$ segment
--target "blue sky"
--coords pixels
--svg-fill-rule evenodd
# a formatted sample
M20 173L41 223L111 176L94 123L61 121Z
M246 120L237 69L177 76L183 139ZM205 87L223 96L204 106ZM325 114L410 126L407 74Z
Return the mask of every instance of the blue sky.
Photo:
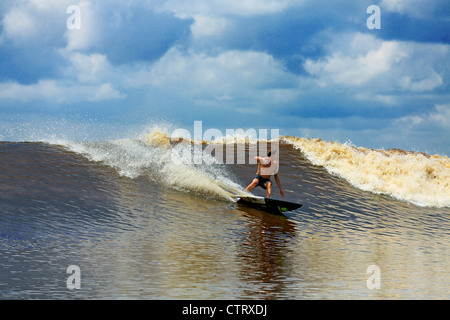
M450 3L446 0L351 0L345 1L323 0L316 1L296 0L226 0L160 1L29 0L15 1L7 0L0 3L0 139L9 140L24 139L24 132L41 132L59 129L61 133L85 131L122 131L156 122L167 122L176 127L191 129L195 120L202 120L204 128L232 129L241 128L278 128L282 134L319 138L343 142L350 140L354 145L376 148L397 148L450 155ZM370 5L378 5L381 11L381 29L368 30L366 22L370 15L366 11ZM66 23L70 15L66 11L71 4L80 7L80 29L68 30ZM77 126L78 121L87 124L84 130Z

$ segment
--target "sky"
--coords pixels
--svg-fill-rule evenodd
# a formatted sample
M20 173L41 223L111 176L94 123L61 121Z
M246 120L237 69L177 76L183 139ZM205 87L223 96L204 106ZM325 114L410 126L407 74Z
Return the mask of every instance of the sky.
M204 129L279 129L280 134L344 142L371 148L397 148L450 156L450 2L446 0L314 0L166 0L95 1L91 0L1 0L0 5L0 140L39 139L39 135L47 131L102 139L160 122L191 130L195 121L202 121ZM368 9L372 4L380 8L378 17ZM368 21L380 23L380 28L368 28ZM79 11L67 10L75 4Z

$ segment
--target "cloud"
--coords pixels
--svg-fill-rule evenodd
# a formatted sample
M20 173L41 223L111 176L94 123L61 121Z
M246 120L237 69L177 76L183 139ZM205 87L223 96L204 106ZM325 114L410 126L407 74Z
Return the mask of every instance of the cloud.
M193 20L176 18L172 13L158 13L138 2L132 2L127 4L117 1L112 3L84 1L80 3L82 27L78 30L67 30L66 35L68 42L66 49L82 51L86 53L97 53L104 54L112 64L123 64L138 61L155 61L174 45L183 42L190 34L190 26Z
M443 43L450 44L450 35L448 31L450 28L450 19L448 19L450 12L450 3L446 0L424 1L426 0L382 0L380 4L382 15L382 28L379 33L383 39L392 40L399 40L430 43Z
M429 1L417 0L382 0L380 4L381 6L385 8L389 11L394 12L404 13L411 12L416 12L417 8L429 7L430 2ZM429 4L426 6L424 5Z
M230 0L226 1L218 0L197 0L188 2L181 0L169 0L167 1L161 1L156 7L158 10L174 12L178 16L183 18L188 17L193 17L199 14L227 16L231 15L238 16L245 16L245 17L261 15L268 15L281 12L293 6L297 6L304 1L284 0Z
M217 55L209 55L205 53L192 51L183 52L175 48L170 51L156 63L149 68L148 72L140 77L151 86L170 88L192 99L232 101L246 100L251 98L258 102L261 94L270 99L279 100L280 90L295 88L297 78L284 70L283 66L270 55L260 52L231 50L223 52Z
M403 126L408 126L409 128L413 128L421 130L428 130L432 128L439 128L447 130L448 133L450 133L450 104L440 104L434 106L433 110L427 113L420 115L414 115L402 117L395 121Z
M2 36L10 40L19 45L30 44L38 44L41 46L62 45L63 41L62 36L65 30L66 8L70 4L71 0L51 1L28 0L30 1L13 2L5 9L3 18L1 22L3 29Z
M20 52L27 48L32 48L39 53L49 52L63 49L88 53L98 53L106 55L111 63L116 64L130 63L136 61L153 61L157 59L176 43L181 42L189 37L192 20L176 18L173 13L162 12L158 13L140 1L134 1L125 3L121 1L110 1L106 2L83 0L76 3L80 10L81 29L68 30L66 22L71 16L67 12L67 8L75 3L69 0L54 1L28 0L19 2L11 2L10 6L5 8L2 24L1 42L9 41L8 50ZM49 66L54 62L50 59L46 62Z
M414 81L410 76L405 76L400 79L399 83L400 87L407 91L419 92L430 91L435 89L443 85L443 79L436 71L432 70L426 78Z
M75 80L80 83L98 83L112 76L111 72L113 68L105 55L96 53L90 54L85 54L62 50L60 52L70 63L67 67L64 72L65 77Z
M224 18L218 18L206 16L206 15L199 14L194 16L194 22L191 27L192 36L196 39L213 36L216 36L221 33L226 29L229 24L228 20Z
M96 16L95 7L90 1L82 1L77 4L80 9L80 29L66 30L64 36L67 41L66 49L71 51L84 50L89 50L93 46L99 41L101 40L101 34L99 31L98 20ZM69 15L65 16L68 20Z
M383 41L371 35L357 33L352 36L351 42L345 42L341 48L336 48L328 55L317 60L307 59L304 65L306 71L316 78L319 85L324 86L342 85L354 88L370 87L375 92L387 92L397 90L417 92L432 91L444 85L441 66L450 58L450 47L446 45L422 44L412 42L392 41ZM412 64L416 68L411 68Z
M352 25L359 25L366 20L360 15L366 11L360 1L351 1L344 3L332 3L324 0L316 2L298 1L243 1L194 1L184 5L175 0L166 2L159 9L168 12L173 12L177 16L193 18L194 22L191 26L192 38L190 43L191 47L209 50L246 50L266 52L283 61L285 65L295 72L299 71L300 66L305 57L316 57L321 53L323 42L330 40L324 37L325 30L338 33ZM349 9L350 18L339 13L339 11ZM226 9L221 7L226 5Z
M393 12L420 18L428 17L439 12L443 13L449 10L448 1L444 0L436 0L432 1L422 0L381 0L380 7L387 10L389 12Z
M10 39L19 38L26 38L31 37L35 34L37 22L34 17L27 12L22 11L18 8L14 8L6 14L2 21L4 30L4 36Z
M111 100L125 98L125 95L113 88L111 84L105 83L98 85L73 85L63 86L59 83L53 80L40 80L38 83L30 85L23 85L16 82L8 82L0 84L0 99L16 101L22 102L37 101L41 100L59 104L66 103L73 103L81 101L92 101Z
M87 98L87 99L91 101L95 101L112 100L125 98L127 96L114 89L110 83L104 83L99 86L92 88L89 89L93 91L91 92Z
M378 49L368 51L365 55L351 56L344 55L340 52L334 53L324 59L317 61L313 61L309 58L305 63L305 68L310 74L318 77L322 86L326 83L331 82L339 84L356 85L360 85L364 84L378 76L384 74L390 70L393 64L397 63L402 59L406 57L406 54L398 43L392 42L382 42Z
M1 20L0 30L1 34L0 49L0 81L17 81L24 84L34 83L40 79L45 78L52 78L57 76L58 70L65 62L54 49L66 45L63 36L65 29L65 21L66 17L65 12L64 1L49 1L48 3L40 1L30 1L12 2L12 1L2 5L2 11L3 16Z

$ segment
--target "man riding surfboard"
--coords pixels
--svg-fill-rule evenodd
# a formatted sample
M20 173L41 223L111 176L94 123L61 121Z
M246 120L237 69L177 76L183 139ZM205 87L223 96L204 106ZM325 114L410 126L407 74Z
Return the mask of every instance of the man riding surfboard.
M257 157L253 157L257 160L258 166L256 175L249 186L244 190L249 193L254 187L259 186L266 190L266 197L270 199L272 188L272 183L270 179L272 175L273 175L279 189L281 197L284 197L284 194L278 174L279 163L275 159L276 151L269 151L266 158Z

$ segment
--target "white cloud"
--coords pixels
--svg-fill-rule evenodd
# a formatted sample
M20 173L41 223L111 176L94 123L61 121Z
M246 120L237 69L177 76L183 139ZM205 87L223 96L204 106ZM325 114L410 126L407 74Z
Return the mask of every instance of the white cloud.
M65 12L64 8L65 8L69 5L74 3L74 1L70 0L28 0L28 3L33 6L33 9L43 11L54 11L55 9L59 11L60 9L64 10L63 13Z
M420 92L429 91L439 87L443 84L443 80L441 76L436 72L432 69L431 73L426 78L419 80L414 81L410 76L405 76L400 79L400 85L404 90L416 92Z
M87 98L87 100L93 101L112 100L117 99L121 99L126 97L127 96L114 89L110 83L105 83L93 88L92 92Z
M438 104L440 105L435 105L434 110L426 114L422 115L417 115L407 116L399 118L396 122L402 125L406 125L410 127L432 128L434 129L438 128L450 130L450 104Z
M60 52L71 64L65 71L65 76L69 79L77 80L81 83L96 83L106 79L111 76L112 68L110 63L105 55L95 53L90 55L77 52L73 52L65 50L61 50Z
M191 27L191 31L194 39L217 35L224 31L229 25L232 17L246 17L275 14L282 12L293 6L299 6L304 1L296 0L229 0L225 1L221 0L195 0L191 1L177 0L168 0L166 1L160 1L152 5L156 11L173 13L177 18L187 19L192 18L194 22Z
M289 8L300 4L304 1L288 0L229 0L225 1L221 0L197 0L193 1L175 0L169 0L167 1L163 1L155 6L159 10L173 12L179 17L184 18L189 17L193 17L200 14L211 16L226 16L230 15L241 16L253 16L279 13Z
M215 18L199 14L194 16L194 23L191 27L191 31L194 38L198 38L207 37L219 34L227 28L228 23L227 19L223 18Z
M317 60L307 59L304 65L305 70L315 77L319 85L324 86L342 85L357 88L370 88L375 95L377 90L388 91L397 89L406 91L417 92L431 91L443 85L442 69L437 69L450 59L449 45L431 44L397 41L385 41L378 39L371 35L356 34L349 39L344 37L338 40L344 40L348 42L340 43L327 57Z
M394 95L380 94L376 94L369 92L365 91L360 93L355 94L354 98L357 100L362 101L372 101L379 102L386 105L394 105L398 103L398 97Z
M397 13L410 15L414 17L421 17L425 16L433 11L439 1L433 0L434 1L424 0L382 0L380 4L381 8L386 10L389 12L393 12Z
M134 75L127 82L136 86L145 84L157 87L170 88L189 97L215 100L219 97L227 97L226 101L247 97L256 97L263 93L277 100L281 100L280 95L281 91L275 89L291 89L297 85L297 77L285 71L281 64L275 60L272 56L265 53L250 51L240 51L234 50L226 51L214 56L191 51L184 53L175 48L170 50L157 62L144 72L140 71L139 76ZM294 96L290 91L289 97ZM138 79L141 79L141 84Z
M99 41L99 29L97 25L96 27L97 20L95 16L95 10L93 6L90 1L81 1L78 5L80 8L80 17L81 25L80 29L66 30L65 35L67 40L67 44L66 49L70 51L84 50L88 49L98 41ZM66 15L66 19L70 16Z
M362 47L369 42L371 47L375 44L376 48L371 48L362 54L355 56L351 53L349 54L340 52L336 52L325 58L318 61L314 61L310 59L306 61L304 67L310 74L318 77L321 84L333 83L359 86L366 83L376 77L390 71L393 65L397 63L408 55L407 51L403 48L399 42L391 41L381 41L376 39L372 36L364 36L357 34L349 45L353 47ZM357 44L361 41L361 45Z
M0 99L6 99L22 101L27 101L35 99L49 99L53 98L62 102L65 94L60 95L59 97L55 96L56 91L59 91L56 85L56 82L51 80L42 80L38 83L33 85L23 85L16 82L8 82L0 84Z
M2 21L3 27L3 36L18 41L28 41L36 39L49 39L53 40L53 34L61 30L65 24L59 22L63 22L67 19L66 10L67 6L74 1L68 0L29 0L27 1L17 1L6 12Z
M120 80L124 70L112 66L105 55L95 53L91 54L86 54L71 51L66 48L57 51L68 63L67 67L61 71L61 77L58 79L42 79L35 83L26 85L13 81L0 83L0 99L25 102L29 101L40 100L59 104L68 102L113 100L125 98L127 95L114 88L121 87L122 83Z
M6 37L12 39L25 39L34 35L37 30L38 26L38 22L29 12L16 8L12 8L5 16L2 22L3 23L4 31Z
M431 122L438 124L443 127L450 129L450 104L446 104L442 105L436 105L435 109L437 111L430 113L429 118Z
M419 1L415 0L381 0L381 5L385 7L388 10L394 12L402 12L406 10L413 2L420 2L420 0Z
M16 82L12 82L0 83L0 99L26 102L36 100L43 100L54 103L76 102L89 100L90 101L96 101L117 99L124 98L125 95L114 89L111 84L107 83L96 85L86 86L88 85L70 85L64 86L53 80L40 80L38 83L29 85L23 85Z

